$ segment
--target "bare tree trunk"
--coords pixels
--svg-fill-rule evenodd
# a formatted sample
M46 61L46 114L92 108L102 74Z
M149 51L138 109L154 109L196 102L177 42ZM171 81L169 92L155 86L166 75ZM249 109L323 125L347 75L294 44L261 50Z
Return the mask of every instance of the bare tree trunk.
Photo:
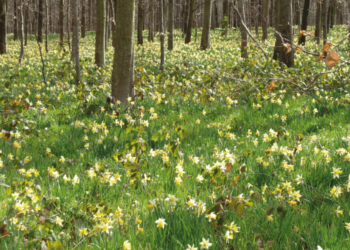
M153 42L154 38L154 0L149 0L149 32L148 41Z
M109 7L109 3L110 2L106 1L106 15L105 22L106 20L105 29L105 49L106 51L109 45L110 26L110 19L109 15L110 17L109 9L110 5Z
M201 42L201 49L204 50L210 48L210 27L212 8L212 0L205 0L204 13L204 18L202 35Z
M186 34L185 43L187 44L191 42L192 28L194 16L195 8L195 0L188 0L190 1L190 5L189 14L187 30Z
M86 32L86 4L85 0L82 0L81 2L82 8L81 13L82 11L81 20L81 38L85 38Z
M0 0L0 55L3 54L4 54L8 51L6 49L7 41L7 5L6 0Z
M189 15L189 1L192 1L190 0L184 0L184 9L183 14L184 12L183 19L183 35L187 34L188 23Z
M42 34L43 26L43 0L39 0L38 3L38 30L37 41L41 43L43 42L43 32Z
M14 30L14 40L15 42L18 38L18 26L17 17L18 19L17 14L17 0L13 0L14 4L14 28L13 26Z
M102 67L105 63L105 19L106 1L104 0L97 0L96 11L97 11L96 16L97 16L96 31L96 35L95 54L95 62L98 67Z
M64 43L64 0L60 0L59 5L59 22L60 38L60 46L62 47ZM69 23L69 20L68 21Z
M24 25L23 10L24 6L23 5L22 0L19 0L20 5L19 12L19 18L20 20L19 25L20 29L19 30L20 32L21 48L19 60L19 64L21 65L23 59L24 53Z
M71 20L70 13L70 0L67 0L67 38L69 49L69 50L71 49L70 34L70 28L71 30L70 23L71 23L70 18Z
M228 33L228 29L229 15L229 2L228 0L224 0L223 5L223 19L222 23L223 21L222 27L224 30L221 35L222 36L223 36L227 37Z
M75 81L76 79L76 84L79 84L81 80L80 64L79 49L79 33L78 8L78 1L73 0L72 2L73 16L73 31L72 48L72 55L73 61L75 64L76 76Z
M323 34L323 44L325 45L327 41L327 33L328 35L327 26L327 8L328 4L327 0L323 0L322 9L322 15L323 19L322 17ZM325 52L324 55L327 56L327 52Z
M248 58L247 45L248 47L248 35L242 24L242 22L245 22L245 10L244 6L245 4L245 0L238 0L238 6L240 14L242 19L240 23L241 39L241 57L244 58Z
M165 42L164 25L164 15L163 10L164 12L163 5L163 0L160 0L159 11L159 18L160 32L160 36L161 52L161 56L160 69L163 73L164 70L165 56Z
M93 6L92 1L94 0L88 0L89 2L89 31L92 31L93 30L92 25L92 10Z
M134 88L133 84L134 80L134 31L135 9L135 1L123 0L118 0L116 6L116 46L114 57L113 69L112 76L112 95L115 100L119 100L121 103L126 104L128 97L134 97Z
M174 0L169 0L168 7L168 13L169 11L168 18L168 50L173 50L173 41L174 19Z
M45 46L46 52L47 54L49 50L48 47L48 43L49 37L48 39L49 27L49 9L48 0L45 0L46 14L46 27L45 29L46 39Z
M280 12L281 0L276 0L275 3L274 8L275 6L275 19L274 17L275 30L278 32L280 32L280 25L279 27L281 13ZM274 48L273 59L276 60L279 58L279 54L280 50L279 47L283 46L282 45L282 41L279 35L275 34L276 39Z
M23 6L20 8L25 8L25 14L24 21L25 25L24 29L25 35L25 46L27 46L28 34L28 26L30 25L29 18L29 11L28 6ZM23 23L23 18L22 21Z
M138 41L138 45L143 45L143 21L144 8L143 10L144 4L144 0L139 0L138 3L138 28L137 33Z
M283 38L281 42L278 47L279 51L279 58L280 62L285 64L288 67L294 67L294 51L293 49L289 50L283 46L283 44L287 44L291 45L291 44L293 40L293 29L292 0L281 0L280 11L280 23L279 21L280 30L279 30Z
M262 28L263 32L262 41L264 41L268 39L268 35L269 15L269 0L263 0L262 9Z
M322 2L317 1L316 4L317 4L316 13L316 22L315 35L317 42L317 44L320 44L322 31L321 25L322 27L322 22L321 18L322 12Z
M310 4L310 0L305 0L304 5L303 11L302 18L301 30L307 30L308 20L309 8ZM298 44L305 45L306 39L306 37L305 36L301 36L301 38L299 38Z

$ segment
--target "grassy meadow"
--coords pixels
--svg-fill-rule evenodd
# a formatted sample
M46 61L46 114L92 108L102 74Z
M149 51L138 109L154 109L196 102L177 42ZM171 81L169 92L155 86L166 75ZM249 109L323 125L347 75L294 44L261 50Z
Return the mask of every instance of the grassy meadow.
M36 42L29 39L22 65L18 65L20 43L8 37L8 54L0 56L0 249L230 249L318 249L350 249L350 122L349 65L343 65L338 72L320 75L315 82L317 74L331 70L324 62L316 62L317 57L295 50L295 69L286 69L271 59L267 60L250 39L248 48L249 60L240 59L240 31L230 30L227 38L220 36L221 31L212 32L211 48L206 51L199 50L200 36L189 45L185 45L180 31L175 32L175 49L167 52L164 75L159 71L160 45L158 36L153 43L148 43L146 31L144 46L135 46L135 97L126 105L106 101L111 92L110 88L114 49L110 46L106 52L106 65L99 70L94 64L94 33L79 41L82 70L82 82L78 87L74 82L74 71L67 45L61 50L57 34L50 37L48 54L44 51L46 85L43 80L42 63ZM347 35L347 27L338 26L331 30L328 40L335 46ZM349 60L349 41L345 41L338 48L340 59ZM323 47L308 37L305 49L320 54ZM272 55L275 39L271 31L268 41L259 43ZM340 61L332 70L339 68Z

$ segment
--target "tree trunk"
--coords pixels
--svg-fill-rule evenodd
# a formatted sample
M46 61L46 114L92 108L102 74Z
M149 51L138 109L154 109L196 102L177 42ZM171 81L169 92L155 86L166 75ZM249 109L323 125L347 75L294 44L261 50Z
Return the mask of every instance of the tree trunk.
M73 30L72 49L72 57L73 61L75 64L76 76L75 81L76 79L76 84L79 84L81 80L80 64L79 51L79 30L78 11L78 1L73 0L72 2L73 16Z
M67 38L69 49L69 50L71 49L70 34L70 28L71 30L70 23L71 23L70 18L71 20L70 13L70 8L71 8L70 4L70 0L67 0Z
M328 5L327 0L323 0L322 9L322 15L323 19L322 17L323 34L323 44L325 45L327 41L327 33L328 35L327 26L327 7ZM324 52L324 56L327 56L327 52Z
M222 27L224 30L221 35L222 36L223 36L227 37L228 33L228 29L229 15L229 2L228 0L224 0L223 5L223 14Z
M93 30L92 19L92 14L93 12L92 11L93 5L92 1L94 0L88 0L89 2L89 31L92 31Z
M184 12L183 19L183 35L186 34L187 34L188 23L189 13L189 1L192 1L190 0L184 0L184 9L183 14Z
M59 5L59 22L60 38L60 46L62 47L64 43L64 0L60 0ZM68 22L70 21L68 20L67 20Z
M19 24L20 30L19 28L21 44L21 48L19 60L19 64L21 65L23 59L24 53L24 26L23 9L24 7L22 3L22 0L19 0L20 5L19 8L19 17L20 21Z
M168 7L169 8L168 11L169 15L168 13L168 50L173 50L173 39L174 21L174 0L169 0Z
M105 22L106 22L105 27L105 50L107 50L109 43L110 27L110 18L109 7L109 3L110 2L106 1L106 12L105 17L106 15Z
M7 6L6 0L0 0L0 55L6 53L7 35L7 13L6 4Z
M301 30L307 30L308 14L309 12L310 0L305 0L304 5L303 11L302 18ZM306 37L302 35L298 42L299 45L305 45L306 39Z
M49 49L48 48L48 44L49 36L48 38L49 28L49 7L48 0L45 0L46 14L46 24L45 33L46 37L45 46L46 53L48 53Z
M18 19L17 14L17 0L13 0L14 4L14 28L13 26L14 30L14 40L15 42L18 38L18 26L17 17Z
M154 0L149 0L149 32L148 41L153 42L154 38Z
M127 97L134 97L134 88L133 84L134 80L134 31L135 9L135 1L125 0L118 0L116 6L116 47L114 57L113 69L112 76L112 95L115 100L119 100L121 103L126 104L127 102Z
M192 28L194 16L195 8L195 0L190 0L190 6L189 13L188 24L187 28L186 33L185 43L187 44L191 42Z
M29 18L29 11L28 6L23 6L20 8L25 8L25 14L24 21L25 25L24 29L25 35L25 46L27 46L28 36L28 26L30 25ZM23 23L23 18L22 21Z
M291 47L291 44L293 40L293 29L292 0L281 0L280 7L280 17L279 22L280 30L279 30L283 38L282 42L280 38L281 43L279 45L278 43L279 54L279 58L280 62L285 64L288 67L294 67L294 52L292 48L290 51L282 45L285 44L289 44Z
M268 39L268 35L269 15L269 0L263 0L262 13L262 28L263 32L262 41L264 41Z
M322 12L322 2L317 1L316 4L317 4L316 11L316 22L315 35L317 42L317 44L320 44L322 31L321 25L322 27L322 16L321 18Z
M298 27L298 31L300 32L301 28L301 17L300 12L301 14L300 7L300 0L295 0L295 23Z
M212 8L212 1L210 0L205 0L204 13L204 18L202 35L201 42L201 49L204 50L210 48L210 27Z
M143 22L144 8L143 10L144 4L144 0L139 0L138 3L138 29L137 31L138 45L143 45Z
M85 38L86 32L86 4L85 0L82 0L81 3L82 7L81 12L82 16L81 14L81 38Z
M163 73L164 70L165 56L165 42L164 25L164 15L163 10L164 12L163 5L164 4L163 0L160 0L159 9L159 16L160 34L161 54L160 63L160 69Z
M105 19L106 1L104 0L97 0L96 3L96 15L97 19L96 26L96 34L95 55L95 62L98 67L102 67L105 63Z
M240 20L241 41L241 57L244 58L248 58L247 45L248 47L248 35L242 24L242 22L245 22L245 0L238 0L238 8L241 15L242 20Z
M336 26L336 22L337 6L337 0L333 0L332 9L332 18L331 27L332 29L335 24ZM349 4L348 7L349 8L350 8Z
M39 0L38 3L38 26L37 41L41 43L43 42L43 32L42 34L43 26L43 0Z

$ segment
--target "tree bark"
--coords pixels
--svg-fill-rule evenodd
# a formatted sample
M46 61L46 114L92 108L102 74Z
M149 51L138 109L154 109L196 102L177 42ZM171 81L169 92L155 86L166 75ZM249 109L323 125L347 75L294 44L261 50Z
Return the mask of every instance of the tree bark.
M190 0L184 0L184 6L183 4L184 8L183 13L184 13L183 18L183 35L186 34L187 34L188 23L189 13L189 1L192 1Z
M149 32L148 41L153 42L154 38L154 0L149 0Z
M46 53L48 53L49 49L48 48L49 36L48 38L49 28L49 7L48 0L45 0L46 14L46 22L45 33L46 37L45 46Z
M0 0L0 55L3 54L4 54L8 51L6 49L7 41L7 2L6 0Z
M113 67L112 78L112 95L116 101L117 99L122 103L127 104L127 97L134 97L134 88L133 84L134 80L134 32L135 8L135 1L125 0L118 0L116 6L116 46L115 50Z
M97 0L96 3L97 3L96 8L97 13L96 14L97 19L96 26L96 35L95 54L95 62L98 67L102 67L105 63L105 19L106 1L104 0Z
M139 0L138 3L138 28L137 33L138 41L138 45L143 45L143 22L144 8L143 10L144 4L144 0Z
M187 44L191 42L192 28L194 16L195 8L195 0L190 0L190 6L189 13L188 24L187 28L186 33L185 43Z
M18 38L18 26L17 17L18 19L17 14L17 0L13 0L14 4L14 14L13 12L14 18L14 40L15 42Z
M302 18L301 30L307 30L308 21L308 17L310 2L310 0L305 0L304 5L303 11ZM306 37L305 36L301 36L301 38L299 38L298 44L301 45L305 45L306 39Z
M92 19L92 12L93 14L92 10L93 8L93 4L92 1L94 0L88 0L89 2L89 31L92 31L93 30Z
M229 15L229 2L228 0L224 0L223 5L223 19L222 23L223 21L222 27L224 30L221 35L222 36L227 37L228 33L228 29Z
M268 39L268 34L269 16L269 0L263 0L262 13L262 28L263 32L262 41L264 41Z
M240 20L241 41L241 57L244 58L248 58L247 45L248 47L248 35L242 24L242 22L245 22L245 0L238 0L238 5L239 11L241 15L242 20Z
M29 11L28 6L24 7L23 5L21 8L24 8L25 12L24 22L25 24L24 30L25 34L25 46L27 46L28 34L28 26L30 25L29 18ZM22 21L23 23L23 18Z
M163 73L164 70L165 56L165 42L164 25L164 15L163 10L164 12L163 3L164 3L163 0L160 0L159 9L159 16L160 34L160 42L161 48L160 46L161 52L160 69Z
M72 57L73 61L75 64L76 75L75 80L76 80L76 84L79 84L81 80L80 64L79 49L79 30L78 11L78 1L73 0L72 2L73 16L73 30L72 49Z
M69 20L71 19L70 12L70 7L71 9L70 2L72 0L67 0L67 38L69 49L69 50L71 49L70 34L71 27L70 26L71 21Z
M60 46L62 47L64 43L64 0L60 0L59 5L59 22L60 38ZM70 21L68 20L67 20L68 22Z
M322 31L322 22L321 18L322 12L322 2L317 1L316 4L317 4L316 11L316 22L315 35L317 43L318 44L320 44Z
M86 34L86 4L85 0L82 0L81 3L82 6L81 15L82 13L81 18L81 38L85 38Z
M20 21L19 25L20 29L19 28L21 44L21 48L19 60L19 64L21 65L23 59L24 53L24 26L23 9L24 7L22 3L22 0L19 0L20 5L19 6L19 17Z
M109 45L110 26L110 22L109 3L110 2L106 1L106 12L105 17L106 15L105 20L106 24L105 25L105 49L106 51Z
M43 0L39 0L38 3L38 30L37 41L41 43L43 42L43 32L42 34L43 26Z
M211 22L212 4L212 0L205 0L204 13L203 29L202 33L201 42L201 49L204 50L210 48L210 26Z
M323 19L322 17L323 34L323 44L325 45L327 41L327 33L328 35L327 26L327 8L328 4L327 0L323 0L322 9L322 15ZM324 55L327 56L327 52L324 52Z
M169 0L168 7L168 41L168 50L173 50L173 39L174 33L173 35L174 25L174 0Z

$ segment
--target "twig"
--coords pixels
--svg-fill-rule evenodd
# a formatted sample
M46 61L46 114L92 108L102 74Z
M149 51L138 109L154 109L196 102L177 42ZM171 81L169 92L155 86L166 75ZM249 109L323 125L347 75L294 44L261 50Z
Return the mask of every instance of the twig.
M11 187L3 183L0 183L0 186L7 187L5 188L9 188Z

